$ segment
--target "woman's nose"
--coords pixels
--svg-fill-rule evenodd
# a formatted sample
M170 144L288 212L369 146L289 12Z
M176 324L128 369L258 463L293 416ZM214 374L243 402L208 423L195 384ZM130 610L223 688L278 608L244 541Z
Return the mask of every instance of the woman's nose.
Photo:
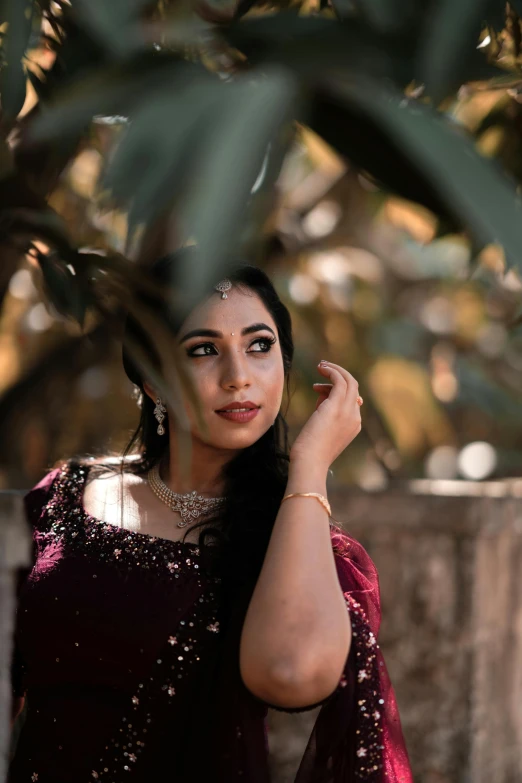
M230 389L248 388L251 383L250 375L245 361L238 354L230 356L223 369L222 382L223 388Z

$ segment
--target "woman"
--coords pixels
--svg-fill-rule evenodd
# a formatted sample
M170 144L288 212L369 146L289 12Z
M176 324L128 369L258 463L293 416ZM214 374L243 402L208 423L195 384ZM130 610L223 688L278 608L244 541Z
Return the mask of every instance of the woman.
M12 685L21 726L10 767L8 783L84 783L88 781L155 780L262 783L268 782L266 716L268 706L294 712L323 704L297 774L296 783L412 782L394 696L376 639L380 620L378 579L373 563L359 544L331 523L325 480L330 465L359 433L361 422L357 382L343 367L322 361L317 406L288 453L285 424L280 409L293 354L290 316L264 272L244 265L223 281L177 325L167 306L154 302L175 334L171 349L197 392L199 407L186 395L184 410L190 423L190 451L180 458L176 418L124 349L132 339L157 369L162 369L157 347L131 317L127 321L123 354L125 371L142 393L141 422L117 470L110 461L72 460L52 471L24 498L34 532L35 565L19 589ZM170 257L154 264L154 279L166 286L181 259Z

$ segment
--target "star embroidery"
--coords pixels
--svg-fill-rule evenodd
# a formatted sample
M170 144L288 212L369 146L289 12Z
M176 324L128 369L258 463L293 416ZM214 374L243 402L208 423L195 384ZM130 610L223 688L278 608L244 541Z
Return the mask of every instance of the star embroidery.
M366 757L367 752L365 748L363 747L362 747L357 750L357 756L360 758Z
M174 636L170 636L168 640L169 644L173 645L172 646L178 643L177 640L178 639Z
M365 669L361 669L358 674L358 681L360 684L363 680L368 679L368 675Z

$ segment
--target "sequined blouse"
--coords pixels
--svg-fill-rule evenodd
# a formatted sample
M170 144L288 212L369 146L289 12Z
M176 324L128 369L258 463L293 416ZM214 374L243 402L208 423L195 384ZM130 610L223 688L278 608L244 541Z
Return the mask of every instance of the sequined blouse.
M12 670L13 695L25 695L25 707L15 729L7 783L87 783L96 780L118 783L128 779L141 783L169 778L175 783L269 783L268 738L265 721L269 705L254 697L244 686L239 673L239 639L249 597L238 598L236 610L223 617L221 580L197 544L177 542L115 527L85 513L82 497L89 467L70 462L46 475L25 497L27 515L33 529L34 552L32 568L20 574ZM335 692L323 702L294 783L413 783L393 691L377 640L380 615L378 581L374 565L359 543L344 533L337 540L336 565L352 625L352 643L344 671Z
M48 475L35 490L41 496L48 489L47 501L32 519L36 552L34 566L19 591L13 667L13 688L15 695L26 694L26 712L9 773L8 783L108 780L115 783L134 767L149 781L164 768L166 758L176 758L176 747L183 746L185 705L201 658L211 655L221 628L218 616L220 580L201 567L201 552L196 544L176 542L126 530L98 520L84 512L82 498L87 468L68 464Z

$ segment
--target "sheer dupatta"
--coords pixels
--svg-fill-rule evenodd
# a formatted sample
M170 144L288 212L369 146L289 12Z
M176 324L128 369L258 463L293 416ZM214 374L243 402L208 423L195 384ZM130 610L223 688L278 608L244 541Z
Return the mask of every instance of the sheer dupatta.
M332 534L337 572L352 624L352 644L342 677L335 691L323 702L300 764L294 783L353 783L358 780L373 783L413 783L412 776L394 693L377 639L381 617L378 575L371 558L357 541L335 527ZM210 767L214 783L268 783L267 740L263 719L269 706L255 698L242 683L239 672L239 644L242 622L248 603L248 596L243 596L229 620L214 681L216 691L211 710L207 710Z
M374 783L412 783L413 780L394 693L382 654L377 641L381 618L379 583L376 569L369 555L357 541L338 529L332 536L337 570L352 625L352 644L343 675L335 692L326 700L318 716L294 783L349 783L362 780Z

